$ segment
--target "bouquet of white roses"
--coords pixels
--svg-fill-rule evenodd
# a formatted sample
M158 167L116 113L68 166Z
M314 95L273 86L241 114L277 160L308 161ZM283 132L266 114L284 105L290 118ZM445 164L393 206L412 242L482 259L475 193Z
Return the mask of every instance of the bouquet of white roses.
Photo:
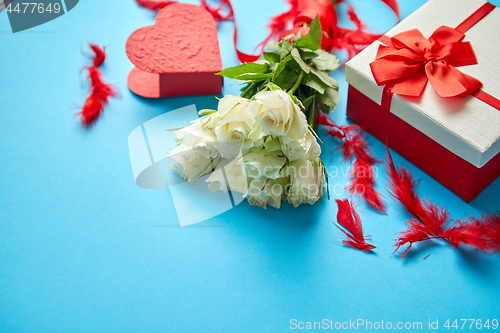
M326 73L339 67L336 57L319 49L321 42L321 29L318 18L311 24L309 34L305 36L291 36L279 42L268 45L261 60L224 70L220 74L246 83L241 96L226 96L219 101L218 110L201 110L202 117L196 120L189 126L175 131L179 145L169 152L169 156L177 161L175 167L182 177L191 182L206 174L211 173L206 180L211 191L235 191L241 193L250 204L266 208L267 204L278 209L283 200L297 206L303 203L313 204L323 197L327 177L324 165L320 158L321 150L313 128L315 115L322 109L334 108L338 100L338 83Z

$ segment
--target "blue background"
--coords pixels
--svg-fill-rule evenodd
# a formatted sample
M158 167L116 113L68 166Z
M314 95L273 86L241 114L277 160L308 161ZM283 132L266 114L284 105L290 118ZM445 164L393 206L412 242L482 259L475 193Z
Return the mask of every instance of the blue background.
M140 8L132 0L82 1L70 12L55 20L25 32L12 34L5 11L0 14L0 110L0 332L289 332L291 318L304 322L326 319L342 322L359 319L377 322L421 321L426 328L429 320L438 320L441 328L446 319L500 319L500 259L498 255L487 255L466 247L453 250L446 244L439 242L420 244L403 260L392 253L396 233L405 230L409 216L386 191L386 173L380 168L377 187L386 197L389 208L386 216L373 211L362 200L356 199L365 230L377 248L371 255L340 245L341 234L332 223L336 218L337 208L334 200L325 200L313 206L260 209L244 203L225 213L197 225L180 229L169 191L144 190L135 185L130 166L127 143L129 133L144 122L167 111L195 103L198 109L216 107L217 100L212 96L149 100L135 96L126 88L126 78L132 66L124 52L125 40L135 29L153 23L155 14ZM86 97L84 76L78 74L89 61L80 52L91 41L107 46L108 58L103 68L107 80L121 88L121 99L113 99L94 128L84 130L73 116ZM420 179L419 193L448 208L455 218L499 210L500 178L468 205L424 173L394 153L395 162L408 167ZM267 35L266 25L270 17L287 9L286 1L235 1L234 5L239 26L241 50L249 52ZM380 1L351 0L373 31L384 32L396 22L395 17ZM217 25L224 67L238 64L232 44L232 21ZM328 167L349 168L333 150L338 144L320 131L324 143L322 156ZM332 116L336 122L345 123L347 88L343 69L331 74L340 81L341 101ZM402 1L401 5L404 18L426 1ZM367 137L377 157L384 158L384 145L372 137ZM226 80L225 94L238 94L239 87ZM347 184L348 180L342 175L331 180L331 184ZM344 3L339 12L345 13Z

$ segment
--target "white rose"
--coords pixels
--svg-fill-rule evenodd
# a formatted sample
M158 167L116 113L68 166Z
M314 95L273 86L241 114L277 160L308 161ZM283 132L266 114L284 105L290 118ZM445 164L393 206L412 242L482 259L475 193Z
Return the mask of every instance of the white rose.
M201 121L202 127L203 129L211 131L213 134L215 126L218 122L220 117L219 113L216 111L199 118L200 123Z
M250 117L255 120L266 134L282 136L290 136L291 138L298 139L303 137L308 127L307 121L305 115L286 92L278 89L273 91L264 91L257 93L254 97L247 105L247 111Z
M279 209L283 200L286 199L286 192L289 185L289 178L279 178L274 180L263 177L258 179L252 179L249 184L248 191L245 196L250 205L265 208L269 205L275 208Z
M248 186L248 192L244 195L251 206L258 206L262 208L266 209L269 197L267 193L264 190L267 181L269 180L264 177L257 179L251 179Z
M225 159L220 161L216 169L208 178L205 182L209 183L208 187L212 192L221 191L227 192L227 190L236 191L245 194L248 190L248 182L243 162L243 158L240 156L235 159Z
M285 174L289 175L291 180L291 185L288 194L288 202L292 203L294 207L296 207L304 203L314 204L317 201L323 197L323 193L325 188L324 183L324 174L323 166L320 162L319 157L313 162L306 160L299 160L292 162L286 167Z
M280 175L280 171L284 165L287 161L286 157L278 156L275 152L267 155L265 149L261 149L254 152L251 151L243 156L244 161L246 168L247 176L254 179L258 179L264 177L272 179L277 179Z
M276 153L280 153L281 151L281 143L278 137L267 136L264 143L263 144L266 154Z
M314 160L321 154L321 148L316 139L309 129L306 134L303 138L296 140L289 137L280 137L281 145L281 149L286 156L288 157L289 161L294 161L299 159L303 159Z
M269 180L263 189L264 193L267 197L267 204L275 208L279 209L282 201L286 200L286 193L288 189L289 185L289 177L285 178L280 178L273 180Z
M179 130L175 132L178 138L181 142L179 146L169 151L168 156L179 162L173 166L179 171L180 175L190 183L196 179L212 170L217 164L220 157L217 151L213 145L213 141L215 137L211 131L206 129L202 128L202 117L191 125Z
M215 130L217 141L222 143L218 145L218 149L222 157L236 157L239 153L241 149L243 154L244 153L255 144L250 138L249 140L249 135L254 126L254 121L250 119L246 111L246 105L248 100L239 96L226 96L219 101L218 110L219 118Z
M192 147L198 150L198 152L207 158L219 156L215 145L216 137L212 130L205 126L209 122L218 116L217 113L197 119L190 125L175 131L178 141L188 147Z
M219 158L215 157L213 158L204 156L208 150L204 147L200 146L192 147L182 144L169 152L168 156L179 162L172 167L178 170L180 175L190 183L191 183L199 177L211 171L215 167L217 166Z

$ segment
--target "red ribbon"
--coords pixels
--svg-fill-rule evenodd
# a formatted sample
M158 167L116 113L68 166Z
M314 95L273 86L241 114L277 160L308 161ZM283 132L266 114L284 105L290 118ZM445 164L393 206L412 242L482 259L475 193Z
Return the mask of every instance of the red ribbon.
M380 35L364 32L364 25L355 14L353 6L349 4L348 14L351 21L355 23L357 29L351 29L338 26L337 12L332 0L287 0L291 7L288 11L280 14L272 18L269 27L271 31L270 35L259 44L257 48L261 47L261 52L253 55L241 52L237 46L238 35L236 19L232 5L230 0L218 0L219 6L211 7L206 0L200 0L200 5L209 11L217 21L234 20L233 44L238 58L241 62L252 62L258 59L267 42L273 38L278 36L282 38L292 34L296 35L300 30L303 37L310 31L308 26L318 14L323 32L321 48L329 52L335 49L347 49L350 58L360 51L363 47L370 44L381 36ZM159 10L177 1L175 0L135 0L140 6L152 10ZM397 0L381 0L394 12L399 21L400 15ZM337 0L337 4L344 0ZM287 28L291 24L291 29Z
M428 80L441 97L467 96L482 86L480 81L460 71L456 67L478 64L471 42L463 42L464 34L450 27L442 26L435 31L430 38L426 39L418 29L409 30L401 33L391 38L388 46L381 45L377 53L376 60L370 64L371 70L378 85L391 85L391 92L399 95L416 97L421 95Z
M271 33L260 45L262 46L274 36L279 36L279 40L291 34L297 35L299 30L304 37L309 31L308 25L318 16L322 27L322 43L321 48L329 53L335 49L347 49L350 58L360 51L365 46L370 44L381 36L378 34L372 34L364 31L365 25L357 16L352 5L348 3L348 8L347 13L351 21L356 25L356 29L352 29L338 26L338 16L336 8L331 0L287 0L291 6L289 11L273 17L270 25ZM395 13L399 22L400 14L397 0L381 0ZM292 21L292 26L289 30L285 27ZM337 4L344 0L337 0Z
M387 46L380 45L375 61L370 64L376 83L380 85L386 84L382 93L381 106L389 111L394 93L407 96L420 96L429 80L437 92L441 97L462 96L471 95L500 111L500 100L480 89L482 83L476 79L459 71L456 67L477 64L477 60L471 46L468 42L463 42L464 33L492 11L496 7L487 1L454 29L443 26L437 29L427 41L417 29L407 31L390 38L384 34L378 39Z

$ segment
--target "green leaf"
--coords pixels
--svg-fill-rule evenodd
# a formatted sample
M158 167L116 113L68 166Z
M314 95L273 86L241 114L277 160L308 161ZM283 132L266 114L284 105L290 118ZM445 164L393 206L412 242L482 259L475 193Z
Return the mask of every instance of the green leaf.
M310 110L310 107L313 103L313 99L309 99L307 100L301 100L306 110ZM300 96L297 98L301 99ZM308 116L307 118L309 118Z
M312 59L313 65L319 70L330 72L336 70L340 65L338 58L334 55L320 49L316 51L317 56L313 58Z
M303 36L302 37L302 32L300 29L297 34L293 40L295 42L299 41Z
M305 108L301 101L294 95L291 95L291 97L295 104L296 104L303 110L305 110Z
M311 73L305 77L304 84L312 88L317 91L321 94L323 94L328 86L326 83L325 83L315 75Z
M300 71L300 67L293 61L290 61L294 58L290 55L289 55L279 63L274 73L273 82L277 85L281 87L282 89L286 90L292 87L295 81L292 82L288 81L298 78L298 73L293 70L289 65L294 64Z
M288 83L289 83L292 85L297 81L300 75L299 72L291 70L291 71L288 72L285 78L285 82Z
M273 82L275 84L282 88L280 89L286 90L290 89L299 77L299 73L296 71L302 71L299 65L294 61L290 61L293 59L292 55L289 55L279 63L274 73Z
M242 74L236 77L236 79L241 80L262 80L273 77L273 74L271 73L245 73L247 74Z
M262 57L260 57L252 63L260 65L266 64L269 64L269 62Z
M233 67L227 68L216 74L218 75L225 76L225 77L237 79L240 75L244 74L253 73L265 73L267 72L269 68L269 64L267 63L260 64L256 63L246 63L241 65Z
M303 72L303 71L299 64L295 61L290 61L288 64L289 68L292 70L299 72ZM292 59L293 60L293 56Z
M296 47L309 49L315 51L319 49L321 45L322 37L322 31L320 21L317 15L313 21L310 26L309 32L307 35L296 41Z
M245 98L249 98L253 96L256 92L257 89L258 91L257 81L252 81L254 82L249 83L244 87L241 90L241 97Z
M330 112L330 107L326 105L320 101L318 101L318 105L321 111L327 114Z
M297 48L293 48L291 51L291 54L293 58L304 72L307 73L311 72L310 71L310 67L303 61Z
M324 93L319 95L319 98L322 103L328 106L333 110L336 106L339 100L339 94L338 90L335 89L330 87L327 87Z
M338 82L324 71L318 70L313 67L310 68L312 74L313 74L318 77L318 78L328 86L333 88L338 89Z
M207 109L203 109L199 111L198 114L201 115L206 115L211 114L217 112L216 110Z
M287 62L291 60L292 58L292 56L290 55L282 60L278 65L274 73L274 80L276 80L279 75L282 74L283 70L285 70L286 66L287 66Z
M316 95L310 95L309 97L305 98L305 95L301 93L299 93L299 97L306 107L307 105L305 104L309 104L308 105L315 99ZM297 91L300 92L300 90Z
M300 54L302 59L309 59L317 57L319 55L316 52L308 49L300 48L302 49L299 49Z
M292 70L288 72L285 78L280 77L280 79L278 82L274 82L283 90L286 91L290 89L292 87L299 77L299 74L295 71Z
M306 107L305 103L306 104L310 98L312 98L316 95L312 95L308 97L306 97L306 96L302 90L303 89L298 89L297 88L296 93L298 97L303 103Z
M281 60L281 56L282 50L281 46L275 42L273 43L270 42L266 48L263 53L264 58L269 61L272 62L278 62Z
M268 89L272 91L275 90L281 90L281 88L277 85L271 82L267 84L267 87L270 88Z
M287 40L283 39L280 43L281 45L281 49L280 60L281 60L287 57L292 49L293 45L293 43L292 43Z
M165 131L177 131L182 129L185 127L180 127L178 128L168 129ZM176 140L177 142L177 139Z

